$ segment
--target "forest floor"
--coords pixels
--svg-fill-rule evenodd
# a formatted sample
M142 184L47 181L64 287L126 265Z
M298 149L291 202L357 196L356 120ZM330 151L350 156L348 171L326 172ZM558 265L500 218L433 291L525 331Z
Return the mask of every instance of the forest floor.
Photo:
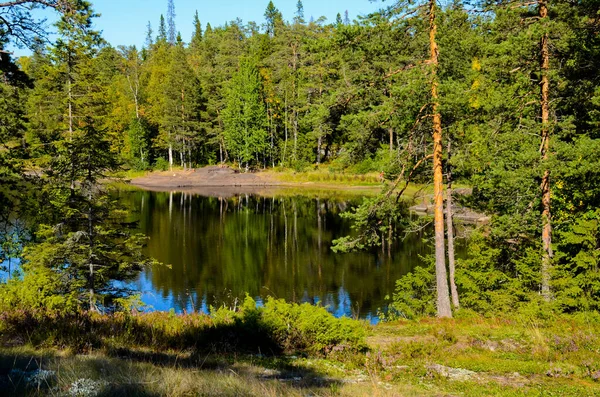
M179 396L196 395L219 396L545 396L600 396L600 324L597 319L510 320L475 317L469 319L404 321L370 326L369 351L365 353L347 353L343 351L320 358L290 355L269 357L262 354L199 354L192 351L156 351L151 347L134 349L130 347L96 351L83 355L68 350L32 348L27 345L0 348L0 395L42 395Z

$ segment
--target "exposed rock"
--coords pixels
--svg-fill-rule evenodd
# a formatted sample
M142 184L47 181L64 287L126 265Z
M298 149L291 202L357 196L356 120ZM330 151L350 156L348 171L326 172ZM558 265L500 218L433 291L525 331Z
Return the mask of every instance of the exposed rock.
M9 376L12 378L17 377L21 377L28 384L30 384L35 387L38 387L47 383L56 375L55 371L45 370L41 369L37 369L32 371L23 371L19 369L12 369Z
M458 368L447 367L442 365L436 364L431 365L427 366L428 374L436 374L447 378L451 380L463 381L472 379L478 377L478 375L476 372L464 369Z
M97 381L90 379L82 378L72 383L69 389L68 394L69 396L86 397L93 397L98 395L103 392L106 387L108 386L108 382L101 380L102 381Z

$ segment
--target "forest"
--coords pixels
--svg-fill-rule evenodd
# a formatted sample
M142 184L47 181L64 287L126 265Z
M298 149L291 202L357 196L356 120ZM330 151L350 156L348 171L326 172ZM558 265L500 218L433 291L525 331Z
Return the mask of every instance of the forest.
M302 1L298 0L295 15L283 16L272 0L266 4L263 21L247 22L237 19L216 27L203 22L200 8L189 22L194 28L192 37L182 37L175 24L175 0L165 1L166 13L147 23L144 46L111 46L93 26L99 16L86 0L13 0L0 3L0 263L4 274L0 286L0 341L26 326L45 344L92 346L99 342L88 334L94 329L104 336L119 328L126 346L134 334L153 321L170 321L160 313L129 320L138 303L126 282L157 261L143 254L147 239L128 218L126 209L115 199L107 180L124 171L135 173L196 169L208 165L227 165L244 173L301 173L313 170L344 174L378 173L385 179L381 193L341 216L353 221L354 233L333 242L333 251L366 250L402 239L410 229L423 229L434 254L423 259L427 264L401 277L381 317L389 322L434 317L464 319L521 316L543 322L558 318L600 325L600 3L591 0L384 1L379 11L352 19L342 8L335 21L305 15ZM224 336L202 330L226 326L229 331L256 334L256 343L275 343L281 351L298 349L326 355L347 344L356 355L366 347L359 325L299 306L273 300L263 308L247 297L244 305L205 321L181 317L176 325L162 325L165 349L205 343L222 346ZM467 255L455 257L453 203L487 215L490 223L472 229L459 241ZM430 191L432 214L415 222L406 217L409 184ZM52 27L36 16L39 9L53 10L58 20ZM87 331L81 335L65 331L61 321L82 323ZM15 58L8 47L30 48L31 55ZM589 364L585 376L600 375L600 369ZM189 325L200 334L192 337L181 323ZM290 318L287 330L278 316Z

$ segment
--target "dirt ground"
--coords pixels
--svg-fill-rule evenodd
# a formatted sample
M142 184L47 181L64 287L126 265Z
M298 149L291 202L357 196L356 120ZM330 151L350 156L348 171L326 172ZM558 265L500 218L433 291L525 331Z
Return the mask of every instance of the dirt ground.
M142 187L152 189L165 189L180 188L203 187L254 187L275 186L280 185L280 183L265 176L258 173L243 173L229 167L211 166L187 171L157 172L153 172L143 177L132 179L131 184Z

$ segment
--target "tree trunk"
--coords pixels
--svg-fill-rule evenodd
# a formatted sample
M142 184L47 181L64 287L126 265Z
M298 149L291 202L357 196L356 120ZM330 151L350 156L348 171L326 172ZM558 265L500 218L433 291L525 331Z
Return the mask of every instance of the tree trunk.
M318 165L320 164L321 156L322 137L322 132L320 131L317 144L317 153L316 164ZM321 126L320 129L321 131Z
M393 151L393 128L391 127L390 126L388 130L389 134L389 147L390 155L392 155Z
M285 106L285 122L284 126L285 130L284 151L283 153L282 164L285 164L286 156L288 141L288 121L289 123L288 116L287 95L287 91L286 91L284 108Z
M541 185L542 195L542 235L543 251L541 271L541 275L542 283L541 288L543 298L547 301L551 300L550 281L550 270L553 253L552 249L551 204L550 175L550 170L546 168L544 172ZM549 58L548 35L545 31L541 40L541 55L540 59L541 75L541 135L542 139L541 152L542 161L546 162L548 159L550 132L549 123ZM548 16L547 4L545 0L539 1L539 16L541 20L545 20Z
M275 168L274 151L274 135L278 134L277 133L277 126L275 123L274 128L274 132L271 136L271 154L272 168Z
M69 140L72 141L73 133L73 114L72 103L73 101L72 86L71 67L69 63L68 70L67 84L68 96L68 108L69 130Z
M94 260L94 242L93 213L93 209L90 203L88 209L88 228L89 250L89 254L88 258L89 264L89 303L91 311L96 311L95 298L95 285ZM91 204L92 201L92 186L89 187L88 199ZM91 180L91 167L88 165L88 180ZM91 159L88 157L88 164L89 164Z
M435 17L435 9L436 5L435 0L429 0L429 28L431 79L431 87L433 122L433 140L434 146L433 151L434 195L435 252L436 283L437 289L437 313L438 317L452 317L449 295L447 274L445 260L444 222L443 205L443 183L442 160L443 156L442 143L442 133L441 116L439 112L439 101L437 89L438 83L437 77L438 59L438 49L435 36L437 29Z
M172 143L169 143L168 151L169 163L170 169L172 172L173 166L173 152Z
M294 142L293 157L294 161L297 161L297 151L298 131L298 114L296 110L294 108L293 114L292 112L294 119L293 130L294 138Z
M451 149L451 141L449 138L447 150L448 155L447 176L446 208L447 234L448 265L449 269L449 277L451 294L452 304L455 309L459 309L459 299L455 279L455 257L453 229L453 215L452 192L452 172L450 163Z

